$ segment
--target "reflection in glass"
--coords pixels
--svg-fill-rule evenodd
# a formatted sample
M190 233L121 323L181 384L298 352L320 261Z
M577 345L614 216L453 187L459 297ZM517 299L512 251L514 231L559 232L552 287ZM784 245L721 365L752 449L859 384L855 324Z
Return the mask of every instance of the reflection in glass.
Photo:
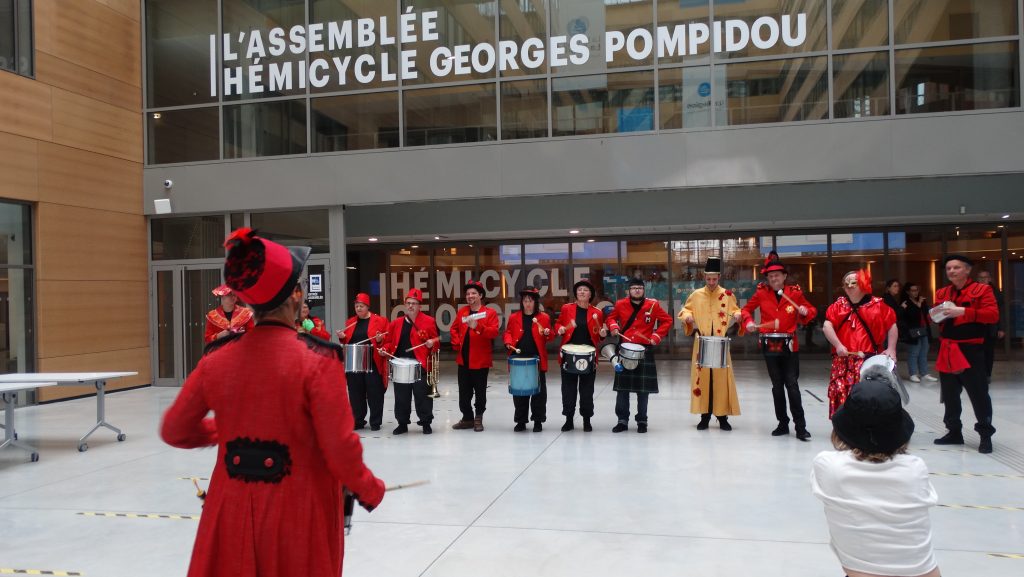
M513 42L520 48L527 39L534 38L547 42L547 19L545 2L537 1L521 1L501 0L499 8L499 40ZM518 69L507 69L499 72L503 77L518 76L525 74L544 74L547 70L547 59L536 68L526 68L517 59Z
M432 274L436 275L436 293L433 300L434 306L434 316L441 332L442 342L450 343L450 327L459 308L465 304L464 287L467 281L474 278L474 272L476 264L476 250L471 244L453 244L434 248L434 270Z
M660 128L666 129L712 127L712 113L717 116L716 124L727 125L725 100L720 96L714 100L714 108L712 104L712 93L723 94L727 86L724 66L716 67L715 87L712 87L710 67L699 66L693 67L665 69L659 70L659 88Z
M432 303L434 293L431 263L431 248L403 247L388 252L386 256L389 273L386 287L380 287L380 291L385 295L382 299L386 304L384 315L391 319L397 318L397 314L405 312L404 302L409 288L419 288L423 294L422 311L436 317ZM368 279L372 286L373 279Z
M895 51L896 95L896 114L989 109L1019 106L1020 98L1019 57L1017 41L993 43Z
M175 378L174 361L174 340L173 277L174 271L166 270L156 271L155 294L156 321L157 369L157 379L171 378Z
M166 260L212 258L224 258L223 242L225 237L224 218L220 215L168 218L155 218L150 220L151 234L151 260Z
M581 65L570 64L566 66L553 67L554 72L582 73L624 66L640 66L653 63L656 46L651 47L652 55L643 59L632 59L625 48L614 52L613 61L606 64L605 47L606 31L618 31L626 35L638 28L643 28L653 35L653 9L652 0L611 1L579 0L551 0L551 36L572 36L576 34L585 34L589 40L590 55L586 63Z
M936 290L945 284L945 278L942 272L942 233L938 231L930 232L887 232L888 252L886 277L899 279L903 285L911 281L921 287L921 295L926 297L933 304Z
M404 85L463 81L475 79L494 78L498 67L496 59L491 58L489 69L486 73L476 73L471 63L473 47L479 44L488 44L493 48L495 44L495 24L497 5L496 0L462 0L455 2L448 0L402 0L403 14L408 7L413 7L413 13L420 14L437 11L436 26L437 40L427 41L422 40L422 19L417 20L417 42L403 44L403 50L416 50L415 67L418 71L418 78L404 81ZM431 56L438 47L446 47L446 56L455 56L457 51L461 56L439 61L438 67L450 66L445 75L435 75L431 69ZM488 64L487 56L482 51L478 56L480 64Z
M798 336L800 350L828 350L828 343L821 331L825 311L837 295L833 295L830 286L827 282L828 268L827 235L799 235L777 236L775 240L775 247L788 272L785 284L799 286L807 299L818 311L817 318L806 325ZM882 270L880 266L874 270L876 275L882 275ZM763 247L762 253L765 258L770 250Z
M329 253L329 218L327 209L279 212L255 213L250 214L251 227L259 231L261 237L266 238L287 246L310 246L313 253Z
M306 153L306 101L298 100L266 102L228 106L223 107L224 115L224 158L240 158Z
M259 64L263 66L264 91L253 95L247 90L248 66L256 62L245 59L246 43L239 47L238 39L241 33L248 34L253 31L260 31L265 44L269 45L268 38L270 30L281 27L287 35L292 26L305 24L305 2L297 2L293 0L261 0L257 3L250 0L223 0L223 32L230 35L234 42L229 45L233 53L237 53L237 59L223 61L226 68L242 67L242 91L234 90L232 96L225 96L223 100L246 100L306 93L305 88L299 85L297 67L302 65L303 55L295 55L289 50L278 56L268 55L259 59ZM271 78L270 65L276 63L291 63L292 89L270 90ZM209 52L209 39L204 37L206 44L204 54ZM207 64L200 68L208 75L209 68Z
M32 12L32 0L15 0L17 7L18 44L17 49L17 72L22 75L29 76L34 75L34 32Z
M547 80L536 80L512 81L501 82L501 90L502 140L508 140L526 138L540 138L548 136Z
M552 79L553 131L554 136L580 135L644 131L653 130L654 108L653 72L630 72L613 74Z
M817 51L826 49L826 0L735 0L727 2L715 2L714 19L722 25L722 48L728 48L727 43L730 39L742 42L742 31L727 35L724 23L729 20L742 20L749 28L749 39L743 49L720 52L719 56L726 58L736 58ZM805 14L805 35L800 35L799 14ZM757 47L754 38L765 44L765 48ZM768 23L768 19L773 19L775 23ZM717 36L712 30L711 37Z
M13 266L32 265L32 256L31 207L25 204L6 202L0 202L0 266L15 265Z
M789 59L777 61L755 62L727 65L728 101L728 124L732 125L777 122L787 122L825 119L828 115L828 83L826 57Z
M834 118L851 118L888 115L890 111L889 100L889 52L861 53L833 56L833 86L835 96L834 111Z
M217 3L206 0L146 0L146 41L147 87L148 105L152 107L176 106L212 102L217 100L216 96L211 96L210 77L210 35L217 35Z
M311 99L312 121L313 125L312 152L324 152L399 147L399 98L397 92L383 92Z
M16 67L15 40L15 32L16 20L14 12L13 0L2 0L0 3L0 69L5 70L14 70Z
M222 284L221 271L219 267L210 269L185 269L183 283L185 324L187 328L184 339L185 347L186 377L196 366L203 355L205 346L204 333L207 313L219 305L219 298L212 294L213 289Z
M830 0L832 4L832 16L833 28L832 37L833 47L839 49L846 49L879 46L885 46L888 42L888 0Z
M829 303L844 294L841 285L843 276L850 271L865 269L871 273L873 293L880 296L884 288L886 271L883 263L884 251L884 243L883 232L847 232L831 234L832 276L826 294L830 296ZM809 235L810 245L815 247L816 252L821 245L819 240L828 235Z
M417 146L490 141L497 140L495 87L493 83L405 91L403 95L405 110L405 146Z
M564 287L567 293L565 302L575 302L575 295L572 291L572 286L579 279L586 279L594 285L596 291L590 303L600 308L612 303L616 300L615 293L618 257L618 243L610 241L597 241L595 242L575 242L571 243L573 271L571 276L564 279Z
M320 60L327 62L331 80L323 87L310 86L311 93L318 93L397 86L398 63L397 58L397 38L393 44L382 45L378 28L382 17L386 17L387 25L386 34L388 38L396 38L397 15L395 3L377 0L311 0L310 5L310 23L322 23L352 21L354 30L358 30L354 22L361 18L368 18L374 21L376 40L371 46L362 48L356 47L332 51L328 50L311 54L311 63ZM333 58L348 59L348 68L344 85L339 82ZM360 76L371 78L363 82L356 74L357 66L361 71ZM396 79L384 81L385 74Z
M1017 0L893 0L894 28L896 43L901 44L990 37L1017 34Z
M568 293L571 288L572 283L565 280L570 278L569 269L569 244L564 242L528 244L524 245L523 260L525 275L524 284L529 284L537 287L541 295L541 304L555 321L562 305L566 303L569 298Z
M657 0L657 16L658 28L667 27L671 35L676 26L683 25L688 31L693 23L699 23L710 27L709 15L710 16L709 0ZM688 54L689 47L687 43L687 56L667 56L659 58L659 64L687 61L706 60L711 48L711 42L704 42L697 45L696 56Z
M34 279L32 247L31 209L28 205L2 202L0 206L0 373L28 372L34 370L35 359L34 336Z
M693 339L685 336L682 323L674 314L680 310L692 292L704 286L702 274L708 257L721 257L722 245L720 239L694 239L669 241L670 270L672 282L671 298L674 308L673 313L674 321L672 335L676 355L691 355Z
M219 109L215 107L161 111L147 114L148 130L148 163L157 164L211 160L219 159Z
M620 243L620 275L605 280L605 287L613 301L628 296L628 284L631 278L639 278L644 281L645 297L658 300L661 307L672 317L673 313L668 268L668 241L625 241ZM667 350L671 343L671 339L665 339L663 346L656 347L660 350Z

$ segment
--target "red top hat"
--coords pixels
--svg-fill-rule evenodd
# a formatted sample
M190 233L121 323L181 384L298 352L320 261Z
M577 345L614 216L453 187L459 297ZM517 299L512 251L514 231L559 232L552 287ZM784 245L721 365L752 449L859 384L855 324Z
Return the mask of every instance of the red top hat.
M767 256L761 269L761 274L766 275L770 272L778 271L784 273L788 272L785 266L781 263L778 253L773 250Z
M423 298L422 291L417 288L409 288L406 294L406 300L413 299L418 302L422 302Z
M247 227L238 229L229 236L224 244L228 251L224 267L226 285L245 302L257 311L270 311L283 304L296 285L311 251L310 247L295 247L289 248L269 240L258 237L253 229Z
M367 306L370 306L370 298L368 294L364 293L358 293L355 298L355 303L361 303Z

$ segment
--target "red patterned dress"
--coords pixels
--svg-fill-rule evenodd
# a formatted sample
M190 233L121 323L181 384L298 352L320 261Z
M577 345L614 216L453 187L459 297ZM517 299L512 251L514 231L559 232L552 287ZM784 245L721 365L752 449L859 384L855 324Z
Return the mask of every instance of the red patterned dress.
M828 389L829 403L829 418L844 403L852 386L860 380L860 370L865 358L881 353L884 349L888 331L896 323L895 313L881 298L868 295L857 305L857 314L846 296L839 297L826 311L826 318L832 325L839 340L851 354L847 356L838 356L833 349L831 373Z

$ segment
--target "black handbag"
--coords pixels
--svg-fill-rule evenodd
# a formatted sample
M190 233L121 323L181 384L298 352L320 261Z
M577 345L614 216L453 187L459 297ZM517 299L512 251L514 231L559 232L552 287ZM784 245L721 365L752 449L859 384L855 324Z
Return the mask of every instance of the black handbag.
M908 337L913 340L919 339L923 337L930 337L929 332L927 327L914 327L908 329Z

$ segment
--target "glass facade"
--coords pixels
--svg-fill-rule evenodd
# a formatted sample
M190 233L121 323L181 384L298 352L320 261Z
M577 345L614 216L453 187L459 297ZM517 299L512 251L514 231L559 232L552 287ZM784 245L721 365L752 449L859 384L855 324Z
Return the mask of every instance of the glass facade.
M25 76L34 76L34 57L33 4L32 0L0 0L0 70L10 71Z
M35 366L34 303L34 276L32 216L31 208L27 205L0 201L0 373L32 372Z
M1020 34L1017 0L566 0L507 1L363 0L220 0L216 2L145 0L147 163L153 164L624 133L640 131L683 130L768 123L813 122L1020 107Z

